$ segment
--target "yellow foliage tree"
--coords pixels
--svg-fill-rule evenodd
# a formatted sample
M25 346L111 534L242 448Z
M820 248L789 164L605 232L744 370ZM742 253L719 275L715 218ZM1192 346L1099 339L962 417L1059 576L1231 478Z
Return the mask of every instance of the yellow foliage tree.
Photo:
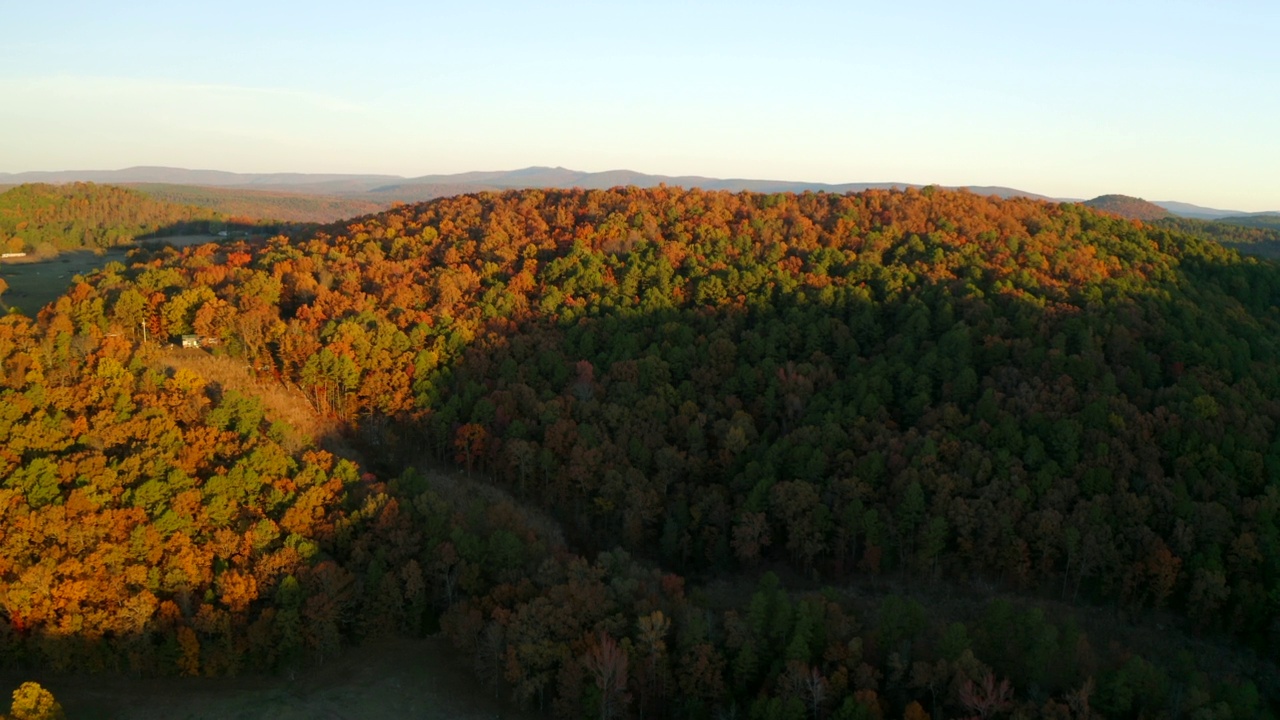
M912 701L906 708L904 714L904 720L931 720L931 716L923 707L919 702Z
M10 719L15 720L66 720L66 715L63 709L51 693L36 682L26 682L13 692L13 699L10 710Z

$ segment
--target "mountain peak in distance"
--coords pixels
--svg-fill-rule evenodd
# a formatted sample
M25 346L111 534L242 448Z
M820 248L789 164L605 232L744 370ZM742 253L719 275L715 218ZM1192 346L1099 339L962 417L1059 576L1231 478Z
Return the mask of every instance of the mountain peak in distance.
M1151 202L1138 198L1117 194L1107 194L1085 201L1083 205L1129 219L1151 221L1173 216L1170 211Z

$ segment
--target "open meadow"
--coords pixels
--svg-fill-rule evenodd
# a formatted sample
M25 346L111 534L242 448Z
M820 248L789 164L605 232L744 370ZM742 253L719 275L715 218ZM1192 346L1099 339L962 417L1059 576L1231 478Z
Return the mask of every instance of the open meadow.
M30 255L23 258L7 258L0 261L0 277L9 287L0 297L0 310L5 311L14 306L28 316L34 317L44 306L55 300L69 288L75 276L86 274L102 267L112 261L127 263L128 252L136 246L126 246L97 251L89 250L66 251L50 256ZM179 247L217 241L221 238L209 235L186 235L159 238L142 241L138 245L168 244Z
M55 300L70 287L74 277L102 267L113 260L124 262L127 257L127 249L112 249L99 253L87 250L64 252L49 258L30 257L0 261L0 277L8 286L0 301L4 309L16 308L28 316L34 317L42 307Z

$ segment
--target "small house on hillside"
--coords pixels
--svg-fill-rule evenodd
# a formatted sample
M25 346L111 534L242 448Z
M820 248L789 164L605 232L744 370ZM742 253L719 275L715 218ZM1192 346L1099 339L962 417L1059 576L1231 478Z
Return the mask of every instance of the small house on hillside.
M200 338L199 335L189 334L181 336L181 346L184 348L201 348Z

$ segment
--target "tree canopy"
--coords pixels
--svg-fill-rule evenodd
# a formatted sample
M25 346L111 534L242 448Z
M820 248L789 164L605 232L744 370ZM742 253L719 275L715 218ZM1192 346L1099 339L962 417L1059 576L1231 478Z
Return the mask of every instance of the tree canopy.
M1015 708L1060 717L1173 715L1192 706L1255 717L1275 702L1280 584L1280 392L1278 268L1173 228L1110 217L1080 206L931 189L839 195L704 192L665 188L491 193L435 200L293 237L153 253L86 278L33 322L0 320L2 418L0 571L8 581L0 640L55 667L134 667L150 672L223 673L329 655L352 638L441 627L475 658L478 673L521 699L563 715L710 717L734 707L752 717L879 717L882 713L995 715ZM314 447L292 452L252 396L209 386L197 375L157 371L153 346L139 344L144 323L153 339L198 332L270 378L297 388L316 412L343 422L366 451L364 467ZM1225 638L1257 663L1228 672L1189 655L1093 636L1052 609L1072 606L1170 618L1179 632ZM870 603L834 589L888 584L1006 593L965 614L909 592L881 593ZM489 478L505 491L461 492L402 468L427 454ZM715 577L752 586L719 598L693 585ZM538 507L565 527L565 539L517 501Z

